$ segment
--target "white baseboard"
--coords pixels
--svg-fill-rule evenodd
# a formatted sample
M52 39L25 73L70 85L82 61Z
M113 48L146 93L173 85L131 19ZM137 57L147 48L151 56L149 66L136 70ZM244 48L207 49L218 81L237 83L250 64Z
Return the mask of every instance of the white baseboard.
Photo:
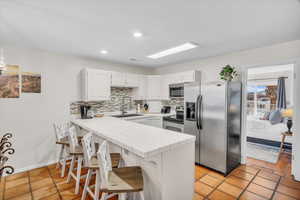
M15 169L14 174L22 172L27 171L38 168L47 166L52 164L57 163L56 159L55 161L50 161L46 163L41 163L33 165L27 166L23 168Z
M294 175L294 179L297 181L300 181L300 175L298 174L292 174Z

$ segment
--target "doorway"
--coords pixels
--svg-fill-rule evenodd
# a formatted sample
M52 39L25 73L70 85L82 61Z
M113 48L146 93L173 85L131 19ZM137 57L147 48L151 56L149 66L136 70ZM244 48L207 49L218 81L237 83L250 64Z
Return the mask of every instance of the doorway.
M283 65L265 66L250 68L247 71L246 91L247 101L245 104L246 110L245 123L246 121L246 152L247 158L252 158L265 161L276 164L281 154L280 149L282 142L282 134L288 130L287 125L287 121L292 119L292 115L294 103L294 64L287 64ZM291 152L292 148L292 137L286 137L282 147L285 152Z

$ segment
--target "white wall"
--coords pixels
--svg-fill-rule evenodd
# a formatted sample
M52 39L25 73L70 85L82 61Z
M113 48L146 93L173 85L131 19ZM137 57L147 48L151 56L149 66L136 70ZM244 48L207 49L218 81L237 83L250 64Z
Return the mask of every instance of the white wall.
M295 135L293 139L293 143L296 144L294 143L298 144L293 146L294 161L293 159L292 171L295 176L295 179L299 181L300 181L300 133L299 135L300 129L300 58L296 64L295 69L296 76L294 92L295 90L295 98L294 105L295 103L294 109L295 107L295 113L294 128Z
M233 53L225 55L196 60L191 62L182 63L178 64L170 65L155 69L155 74L164 74L197 69L202 71L202 80L205 82L218 80L218 75L221 68L227 64L239 67L242 72L245 73L245 69L252 66L267 66L271 65L280 64L295 63L300 57L300 40L288 42L267 47L243 51ZM295 134L297 135L294 139L293 143L295 158L292 165L293 171L295 176L300 180L300 134ZM299 95L300 87L300 83L299 79L300 75L299 64L296 66L298 79L294 84L298 86L295 89L295 94L298 98L298 100L295 100L295 107L294 107L297 112L297 119L293 121L297 127L294 127L294 130L300 130L300 93ZM245 154L245 150L243 150L243 154Z
M152 72L150 69L141 68L92 60L83 59L76 57L60 55L36 50L10 47L4 47L5 51L6 64L12 64L19 65L22 71L37 72L42 74L42 94L21 94L21 97L17 99L0 99L0 136L6 132L12 132L14 136L14 146L16 153L12 156L10 161L17 171L42 165L53 162L56 158L55 138L52 126L53 122L61 122L66 121L69 117L69 103L75 100L79 100L80 94L80 82L79 73L81 69L86 67L95 68L99 68L107 70L124 71L128 72L148 74Z

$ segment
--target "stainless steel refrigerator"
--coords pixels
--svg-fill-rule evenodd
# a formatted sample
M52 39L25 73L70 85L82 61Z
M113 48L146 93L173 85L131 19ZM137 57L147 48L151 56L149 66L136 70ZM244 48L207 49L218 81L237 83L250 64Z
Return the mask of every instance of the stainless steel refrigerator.
M185 84L184 91L184 132L196 136L196 140L195 159L196 163L218 171L226 175L227 174L240 164L241 154L241 113L242 91L242 86L240 82L231 82L227 83L223 82L215 82L201 85L199 83Z

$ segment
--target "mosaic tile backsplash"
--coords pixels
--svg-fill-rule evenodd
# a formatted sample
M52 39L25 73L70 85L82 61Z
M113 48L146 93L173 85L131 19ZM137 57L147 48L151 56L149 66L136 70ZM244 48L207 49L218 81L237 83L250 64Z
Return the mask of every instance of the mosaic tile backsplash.
M184 99L182 98L173 98L175 99L167 100L162 100L162 105L165 106L170 106L174 108L177 106L184 106Z
M97 101L85 102L81 101L71 102L70 105L70 113L73 114L80 114L80 111L79 106L84 103L91 106L91 110L96 114L105 112L109 112L120 111L123 103L123 99L124 97L125 110L135 110L137 105L138 104L142 105L147 102L145 101L134 101L131 99L133 90L132 88L118 88L112 87L111 90L111 100L109 101ZM166 100L162 101L162 105L175 107L178 106L183 106L183 99L174 99L170 100Z

